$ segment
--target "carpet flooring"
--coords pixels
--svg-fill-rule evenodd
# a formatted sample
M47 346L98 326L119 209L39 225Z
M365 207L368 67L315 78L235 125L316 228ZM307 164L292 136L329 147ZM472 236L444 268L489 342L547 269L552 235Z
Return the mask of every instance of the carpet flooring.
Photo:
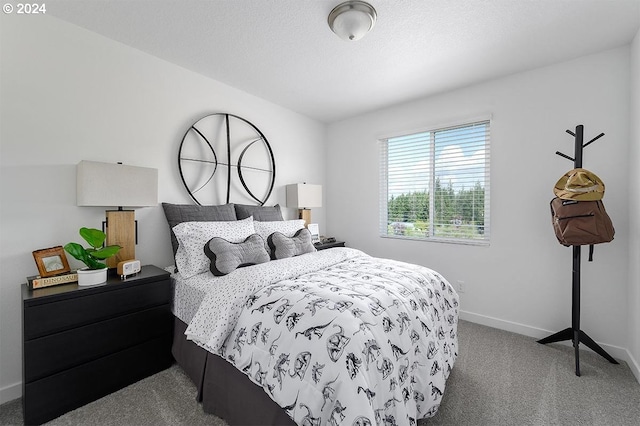
M459 325L459 355L446 387L441 406L435 417L419 421L418 426L451 425L587 425L640 426L640 385L626 364L614 365L587 349L580 351L581 377L575 376L573 348L562 344L539 345L532 338L467 322L461 321ZM178 366L174 365L168 369L51 421L47 425L55 426L72 425L203 425L222 426L226 424L223 420L203 412L196 400L196 388ZM0 425L23 425L20 399L0 405Z

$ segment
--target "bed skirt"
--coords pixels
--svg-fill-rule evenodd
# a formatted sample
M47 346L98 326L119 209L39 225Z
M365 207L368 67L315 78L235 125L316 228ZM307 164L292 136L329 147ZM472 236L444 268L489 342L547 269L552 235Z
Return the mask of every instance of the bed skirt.
M295 425L294 421L266 394L264 390L253 382L231 364L219 356L208 352L191 341L186 339L185 332L187 325L179 319L175 317L172 353L178 364L196 385L198 391L197 400L202 403L204 412L215 415L223 419L230 425Z

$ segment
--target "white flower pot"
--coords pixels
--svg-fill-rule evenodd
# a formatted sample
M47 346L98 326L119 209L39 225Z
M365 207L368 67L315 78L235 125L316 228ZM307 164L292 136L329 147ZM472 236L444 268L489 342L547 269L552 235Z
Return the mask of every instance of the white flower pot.
M107 282L107 268L99 269L91 270L93 269L82 268L77 270L78 278L78 286L87 286L101 284Z

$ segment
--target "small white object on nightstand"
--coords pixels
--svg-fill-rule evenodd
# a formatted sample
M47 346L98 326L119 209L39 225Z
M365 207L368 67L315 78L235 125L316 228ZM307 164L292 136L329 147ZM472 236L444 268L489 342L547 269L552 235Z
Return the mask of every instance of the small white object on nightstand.
M126 261L122 261L117 264L117 273L120 277L124 279L128 276L133 275L141 271L141 264L139 260L128 260Z
M312 239L312 243L315 243L320 241L319 229L319 225L316 223L311 223L307 225L307 229L310 231Z

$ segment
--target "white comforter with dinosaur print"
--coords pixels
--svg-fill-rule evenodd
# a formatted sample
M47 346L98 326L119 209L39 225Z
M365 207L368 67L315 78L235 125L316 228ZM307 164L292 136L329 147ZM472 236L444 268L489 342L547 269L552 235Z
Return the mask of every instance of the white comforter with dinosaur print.
M445 388L445 383L457 356L458 296L450 284L438 273L421 266L371 257L357 250L345 248L335 248L239 269L224 277L216 278L186 332L187 336L201 346L225 358L257 384L300 425L411 425L421 418L433 416L437 410Z

